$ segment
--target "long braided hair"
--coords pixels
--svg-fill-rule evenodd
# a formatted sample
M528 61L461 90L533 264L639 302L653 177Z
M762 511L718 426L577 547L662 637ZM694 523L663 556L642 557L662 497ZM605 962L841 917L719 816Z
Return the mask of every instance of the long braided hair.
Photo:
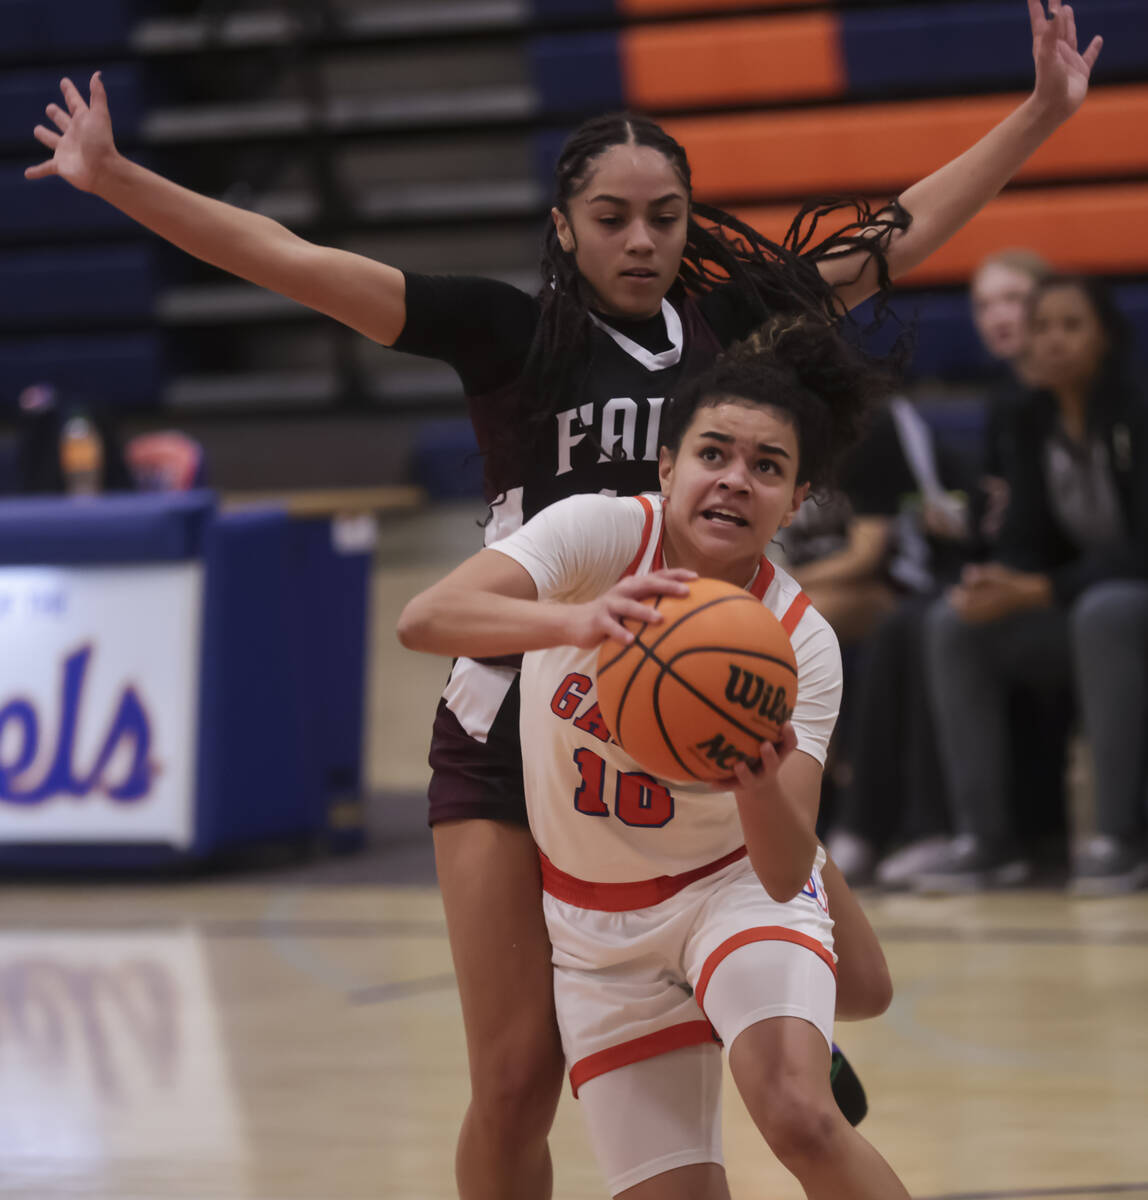
M908 228L911 217L896 201L874 212L863 201L826 198L810 201L797 213L782 244L775 243L729 213L693 200L691 171L685 149L655 121L641 115L623 112L596 117L582 124L567 140L556 165L554 206L569 218L569 201L587 185L594 160L615 145L649 146L664 155L681 179L690 202L686 242L675 286L695 297L727 283L737 287L762 324L781 313L835 323L844 313L833 288L819 275L818 262L862 250L857 276L873 261L881 294L891 285L884 251L894 233ZM528 446L576 391L587 369L591 299L588 285L577 268L574 252L563 251L552 221L546 224L541 262L540 317L518 385L525 406L522 429ZM828 237L820 234L823 221L849 215Z

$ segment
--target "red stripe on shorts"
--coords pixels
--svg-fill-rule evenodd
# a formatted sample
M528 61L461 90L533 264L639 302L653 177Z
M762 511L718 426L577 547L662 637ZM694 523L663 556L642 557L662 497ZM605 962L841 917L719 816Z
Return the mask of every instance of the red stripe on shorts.
M629 911L653 906L676 894L692 883L716 872L746 856L747 848L742 846L719 859L705 865L677 875L666 875L645 880L617 883L585 881L559 870L540 849L543 890L561 901L585 909L610 912Z
M591 1079L616 1069L679 1049L701 1044L720 1044L708 1021L697 1020L665 1028L592 1054L576 1062L570 1070L570 1079L574 1095L578 1096L579 1088Z
M734 951L746 945L761 941L785 941L809 949L825 961L836 978L836 965L831 952L820 942L806 934L781 926L768 926L744 930L724 941L707 957L695 989L695 998L699 1006L704 1009L704 998L711 978L717 966Z

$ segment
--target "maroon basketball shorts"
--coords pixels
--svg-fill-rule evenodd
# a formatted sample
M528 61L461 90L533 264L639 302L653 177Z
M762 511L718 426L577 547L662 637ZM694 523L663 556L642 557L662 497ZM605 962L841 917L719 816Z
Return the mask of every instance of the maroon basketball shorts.
M434 723L429 758L433 774L429 787L429 810L428 823L432 826L442 821L466 819L504 820L524 826L528 824L524 790L519 725L519 687L516 679L499 709L485 742L478 740L467 733L442 699L439 704Z

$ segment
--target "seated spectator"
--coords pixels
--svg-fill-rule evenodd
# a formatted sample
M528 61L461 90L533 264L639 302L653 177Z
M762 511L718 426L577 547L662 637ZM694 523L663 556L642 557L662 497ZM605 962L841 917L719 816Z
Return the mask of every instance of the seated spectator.
M999 366L987 392L984 455L979 483L982 503L977 506L977 532L990 545L998 538L1007 504L1006 465L1011 455L1010 414L1034 384L1027 346L1028 309L1035 285L1053 272L1049 264L1035 252L1012 248L990 256L980 263L970 282L970 303L974 325L986 351Z
M956 833L942 864L916 879L921 890L948 891L1023 882L1029 875L1028 849L1018 839L1011 796L1013 785L1007 713L1008 692L1020 682L1049 691L1073 684L1073 648L1095 660L1128 655L1111 608L1137 614L1147 595L1143 582L1148 575L1148 435L1143 398L1131 364L1131 335L1106 288L1095 280L1053 275L1036 285L1030 308L1030 369L1036 385L1009 418L1008 506L993 560L964 568L959 584L931 608L926 620L929 681ZM1111 814L1110 837L1121 851L1077 862L1078 879L1091 879L1102 869L1134 887L1144 868L1134 830L1127 827L1127 802L1101 803ZM1129 698L1106 682L1077 676L1076 686L1090 690L1082 705L1086 731L1100 755L1105 733L1122 722ZM1134 794L1143 781L1128 777L1119 782L1120 795ZM1143 725L1123 735L1131 742L1143 741ZM1126 754L1119 769L1131 770Z
M840 787L833 827L827 838L828 851L851 883L867 883L880 858L899 845L902 849L878 866L878 881L896 885L898 873L911 868L923 854L926 862L947 844L948 819L922 660L922 624L925 612L943 584L954 580L967 554L967 513L956 465L938 451L928 425L905 397L896 397L878 422L869 441L872 483L859 502L873 514L867 519L884 523L886 542L884 572L896 597L857 649L851 669L852 694L843 739L849 769Z

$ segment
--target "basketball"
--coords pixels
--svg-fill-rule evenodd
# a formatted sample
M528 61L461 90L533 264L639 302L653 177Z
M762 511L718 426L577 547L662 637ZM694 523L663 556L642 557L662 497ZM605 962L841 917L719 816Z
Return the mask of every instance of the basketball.
M658 624L624 622L636 638L627 648L604 642L597 663L599 708L616 742L650 774L673 782L710 781L731 777L736 761L759 762L761 742L776 742L793 709L797 693L796 661L788 636L778 619L755 596L724 582L704 578L691 582L689 596L657 596L648 602L664 615Z

